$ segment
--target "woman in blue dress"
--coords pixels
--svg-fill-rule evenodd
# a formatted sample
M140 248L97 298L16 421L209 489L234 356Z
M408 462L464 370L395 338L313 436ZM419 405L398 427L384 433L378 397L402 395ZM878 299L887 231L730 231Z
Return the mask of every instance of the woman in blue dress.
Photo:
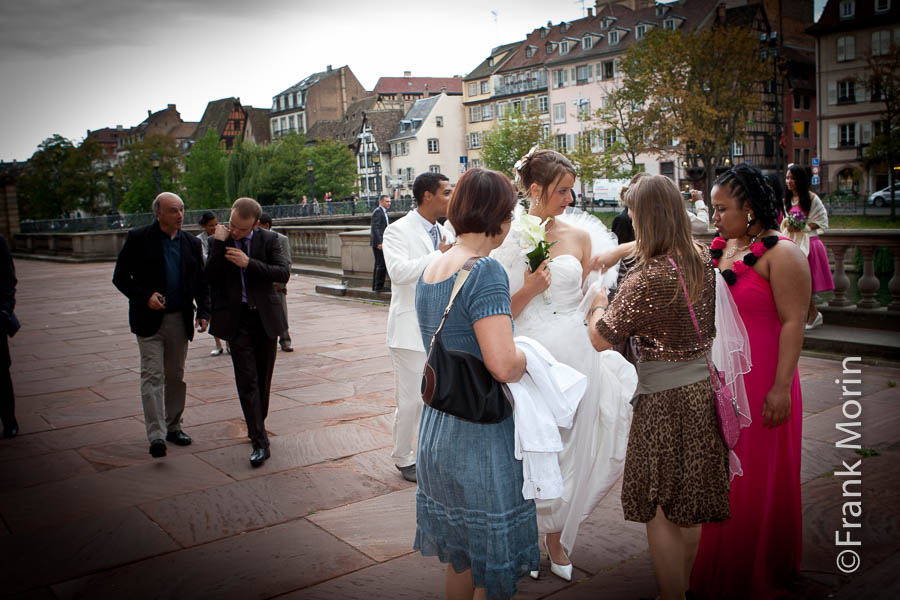
M523 499L522 463L514 457L514 425L512 416L497 424L482 424L464 420L425 405L420 426L417 461L418 487L416 497L417 528L414 548L426 556L436 556L447 565L446 592L449 599L510 598L516 593L516 581L539 567L535 502ZM456 299L441 334L446 349L466 351L479 357L497 381L516 382L525 371L525 356L513 343L509 283L504 267L487 255L502 243L510 226L516 195L510 181L500 173L477 168L468 170L458 181L447 214L457 233L456 245L426 268L416 287L416 306L423 342L427 349L450 298L456 274L469 259L479 257Z

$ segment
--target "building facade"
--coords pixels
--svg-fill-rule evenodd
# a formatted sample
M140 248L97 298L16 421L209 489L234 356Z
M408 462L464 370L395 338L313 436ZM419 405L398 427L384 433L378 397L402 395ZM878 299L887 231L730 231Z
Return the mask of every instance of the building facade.
M442 173L449 178L451 185L455 185L463 170L463 162L459 159L465 155L462 95L441 94L416 101L400 122L396 130L387 142L391 147L390 174L389 185L394 194L407 195L412 193L412 185L417 175L426 171Z
M900 44L900 3L896 0L829 0L818 22L807 30L816 38L816 79L819 135L817 149L820 160L821 193L839 192L865 195L888 185L888 174L885 167L865 166L865 149L884 126L884 105L877 90L869 89L865 82L868 74L867 58L870 54L877 57L888 53L892 45Z
M369 95L347 65L334 70L329 64L325 71L312 74L296 84L274 96L270 117L271 136L274 139L292 132L306 133L317 122L323 120L341 120L349 105Z

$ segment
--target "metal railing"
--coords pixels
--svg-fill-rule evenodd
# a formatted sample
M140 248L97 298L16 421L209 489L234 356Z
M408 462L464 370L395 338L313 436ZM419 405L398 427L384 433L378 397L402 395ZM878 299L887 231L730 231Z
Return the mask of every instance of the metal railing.
M20 222L20 233L78 233L111 230L129 229L150 224L156 219L153 213L135 213L120 215L110 215L76 218L37 220L24 220ZM311 217L316 218L353 215L369 213L377 206L378 200L374 197L367 200L323 202L317 204L309 203L305 206L298 204L283 204L263 206L263 211L275 219ZM185 210L184 222L186 226L196 224L204 212L213 212L220 222L226 222L230 212L229 208ZM392 202L391 211L407 211L414 205L411 197L404 197Z

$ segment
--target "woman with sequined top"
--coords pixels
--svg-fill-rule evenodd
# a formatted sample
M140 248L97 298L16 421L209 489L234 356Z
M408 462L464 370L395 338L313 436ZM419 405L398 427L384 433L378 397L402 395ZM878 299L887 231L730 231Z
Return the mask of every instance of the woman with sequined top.
M649 549L663 600L683 599L700 535L700 523L728 520L729 460L727 448L719 435L714 402L714 392L705 358L712 345L715 334L716 275L708 250L692 239L690 225L679 190L666 176L645 176L628 189L625 202L631 212L636 236L635 262L609 306L601 294L588 313L588 330L594 348L600 352L628 337L634 337L638 351L638 386L632 401L634 410L626 457L621 501L627 520L646 523ZM685 288L696 319L692 319Z
M703 525L700 546L691 579L691 587L701 598L774 598L786 593L799 568L802 546L802 527L800 477L802 425L802 396L797 365L802 346L811 289L809 265L801 249L788 238L779 236L774 193L759 169L742 163L720 176L711 192L717 236L713 241L711 254L729 287L748 334L753 362L752 370L743 376L752 420L733 449L742 464L743 476L733 478L730 493L730 521Z

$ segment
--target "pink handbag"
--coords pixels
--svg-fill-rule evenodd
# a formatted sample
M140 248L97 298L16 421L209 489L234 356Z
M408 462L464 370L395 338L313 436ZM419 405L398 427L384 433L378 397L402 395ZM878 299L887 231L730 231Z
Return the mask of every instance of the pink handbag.
M707 354L706 359L715 394L715 402L720 436L728 449L733 449L737 442L739 437L740 428L738 408L734 397L730 389L726 384L722 373L714 370ZM672 258L668 257L669 262L675 269L681 283L693 324L699 338L702 343L702 338L686 285L676 264Z

